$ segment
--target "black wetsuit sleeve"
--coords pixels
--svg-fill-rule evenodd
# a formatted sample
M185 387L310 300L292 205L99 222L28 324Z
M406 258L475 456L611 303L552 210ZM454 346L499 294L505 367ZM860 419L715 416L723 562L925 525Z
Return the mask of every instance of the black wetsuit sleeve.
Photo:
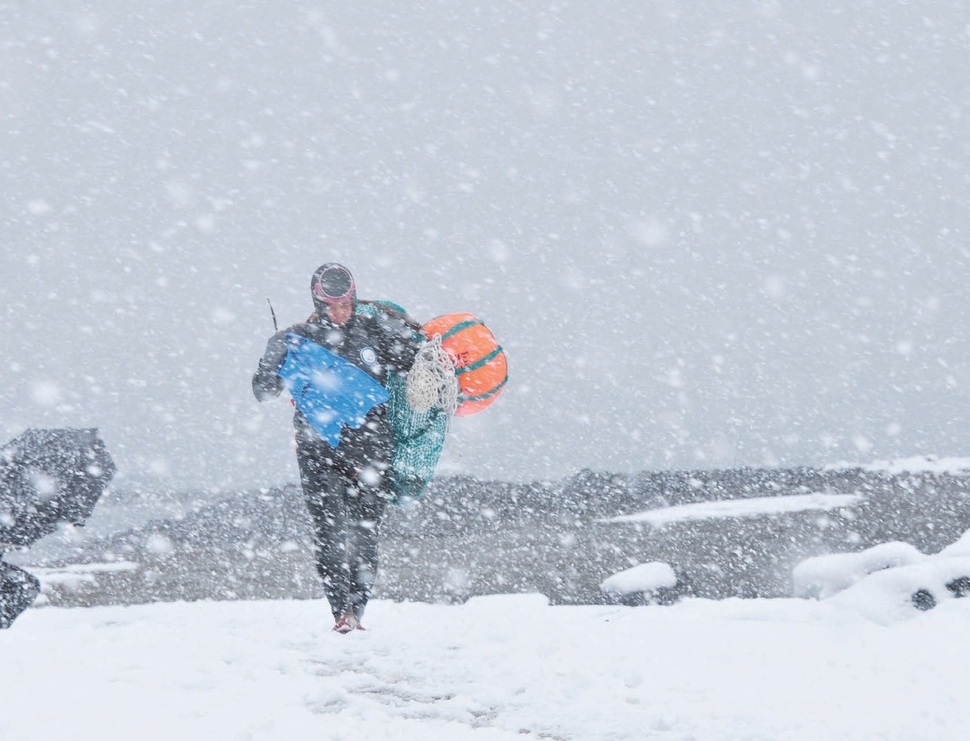
M259 361L257 369L252 378L252 387L255 398L260 402L278 397L283 389L283 382L277 373L285 360L286 352L285 336L288 330L283 330L273 335L269 340L263 355Z

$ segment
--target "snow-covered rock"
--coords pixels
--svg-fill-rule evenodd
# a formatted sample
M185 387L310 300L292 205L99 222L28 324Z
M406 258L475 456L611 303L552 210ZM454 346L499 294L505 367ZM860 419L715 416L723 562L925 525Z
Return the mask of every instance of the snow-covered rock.
M871 574L828 600L831 604L844 606L876 622L887 624L914 617L943 603L970 595L970 556L947 556L937 555L912 564L891 568Z
M793 571L793 592L796 597L816 598L825 599L851 586L873 572L918 562L926 556L913 546L903 542L890 542L875 546L860 552L832 554L810 558L798 564Z
M675 600L673 592L678 584L678 578L674 570L669 564L655 561L641 564L617 573L604 580L600 586L601 591L614 600L629 604L650 604L655 602L668 603Z
M626 595L638 592L652 592L664 588L671 588L676 585L677 579L673 569L670 565L660 562L652 562L638 565L615 574L603 581L600 589L609 594Z

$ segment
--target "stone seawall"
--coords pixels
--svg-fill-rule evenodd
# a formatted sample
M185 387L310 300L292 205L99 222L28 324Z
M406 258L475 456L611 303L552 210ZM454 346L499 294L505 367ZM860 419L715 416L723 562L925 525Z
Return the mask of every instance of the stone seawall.
M792 596L791 569L804 558L829 553L857 551L883 542L902 540L929 554L937 551L970 529L970 478L960 473L884 473L858 469L826 470L805 468L643 473L631 476L583 471L562 482L521 485L454 478L437 481L419 502L389 509L382 540L382 564L376 598L456 603L481 594L539 592L558 604L594 604L614 600L598 588L606 577L643 562L661 561L672 565L680 581L675 593L710 598ZM175 519L159 519L138 528L79 543L66 558L61 548L57 560L26 552L16 561L41 576L48 605L126 604L169 600L315 598L323 596L311 560L308 524L300 493L292 486L265 493L241 494ZM675 519L661 526L642 522L609 522L613 518L684 505L825 494L856 495L841 507L759 515L755 506L742 515Z

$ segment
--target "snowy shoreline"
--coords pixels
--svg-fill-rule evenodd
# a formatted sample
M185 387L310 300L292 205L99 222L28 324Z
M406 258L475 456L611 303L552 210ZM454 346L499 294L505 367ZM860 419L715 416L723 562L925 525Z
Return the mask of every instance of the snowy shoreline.
M609 604L616 601L600 588L605 579L641 563L663 562L677 572L679 597L792 597L792 571L802 560L828 554L855 552L890 541L904 541L928 555L948 546L970 528L970 479L961 474L907 469L898 473L857 469L759 469L646 473L630 476L584 471L562 482L522 485L458 478L437 480L424 498L410 505L390 507L382 538L382 563L377 598L454 604L488 594L542 593L554 604ZM9 559L30 569L42 569L44 597L51 606L84 606L194 600L310 599L322 596L310 556L309 533L301 495L294 486L239 494L208 503L188 495L173 497L155 520L141 498L136 501L140 523L125 529L125 500L110 495L83 530L69 530Z

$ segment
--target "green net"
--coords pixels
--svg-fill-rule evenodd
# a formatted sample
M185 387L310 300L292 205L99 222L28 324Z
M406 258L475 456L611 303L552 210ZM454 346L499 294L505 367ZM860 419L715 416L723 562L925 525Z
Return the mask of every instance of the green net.
M405 377L393 375L388 384L390 398L388 403L389 415L394 437L394 451L391 468L391 489L394 496L393 502L420 496L432 478L443 449L449 416L437 406L426 412L416 412L407 402ZM356 313L373 316L380 310L406 316L406 311L400 305L387 301L371 301L358 304ZM424 336L415 331L415 339L424 340Z
M448 419L448 415L437 406L426 412L417 412L410 407L406 398L405 377L396 376L387 384L390 395L389 413L394 435L394 453L392 461L392 490L396 501L405 498L416 498L421 494L432 478L444 445Z

